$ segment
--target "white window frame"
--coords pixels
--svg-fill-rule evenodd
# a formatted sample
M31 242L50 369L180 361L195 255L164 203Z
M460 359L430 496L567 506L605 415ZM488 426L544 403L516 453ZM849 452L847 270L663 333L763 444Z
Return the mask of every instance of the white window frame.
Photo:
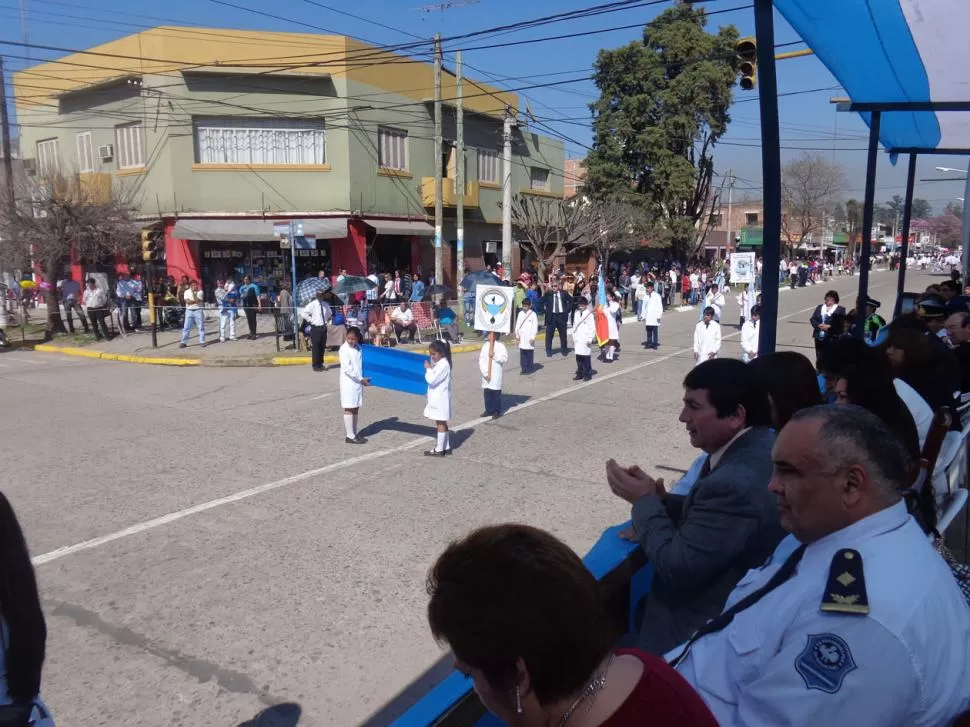
M378 164L381 169L405 172L409 171L409 155L408 132L403 129L380 126L378 130Z
M91 131L77 133L76 139L78 162L78 171L81 173L89 173L95 171L93 143Z
M116 134L116 157L119 169L136 169L145 167L145 147L142 121L115 126Z
M321 119L293 119L237 117L207 117L194 119L194 132L197 163L211 165L280 166L324 166L327 162L325 122Z
M39 140L36 144L37 167L38 173L44 176L51 174L56 174L60 172L59 138L54 138Z
M498 185L500 182L500 168L501 164L500 156L497 150L485 149L479 148L477 152L478 156L478 179L480 183Z
M549 169L538 167L530 167L530 189L537 191L550 191L551 187L551 175ZM536 175L537 172L544 173L545 177L543 182L537 184Z

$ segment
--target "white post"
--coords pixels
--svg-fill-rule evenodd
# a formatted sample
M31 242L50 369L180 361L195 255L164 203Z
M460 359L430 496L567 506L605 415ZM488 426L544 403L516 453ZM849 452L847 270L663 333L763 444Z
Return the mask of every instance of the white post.
M503 196L502 209L503 213L502 220L502 257L504 270L511 276L512 270L512 231L511 216L512 194L512 142L513 116L507 107L503 127Z
M435 284L443 284L442 235L443 218L442 141L442 89L441 84L442 64L441 33L435 35L434 44L434 138L435 202L435 236L434 240L435 262Z
M463 248L464 240L464 195L466 183L465 174L465 156L463 110L462 65L462 53L459 49L456 54L456 124L455 175L456 197L456 279L455 288L458 299L459 318L463 319L464 314L463 305L463 297L458 292L458 285L463 278L464 258L464 252Z
M963 205L962 224L962 246L961 270L963 286L966 286L970 280L968 273L970 270L970 166L968 168Z

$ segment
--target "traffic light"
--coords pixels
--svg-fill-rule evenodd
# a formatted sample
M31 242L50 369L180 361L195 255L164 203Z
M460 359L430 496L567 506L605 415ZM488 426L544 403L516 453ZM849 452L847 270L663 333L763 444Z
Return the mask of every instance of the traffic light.
M740 78L739 85L742 90L753 90L757 82L757 50L756 39L752 35L738 40L736 44L736 55L740 61L739 68Z
M145 262L156 262L160 257L159 245L155 230L150 228L146 228L141 230L141 238L142 260Z

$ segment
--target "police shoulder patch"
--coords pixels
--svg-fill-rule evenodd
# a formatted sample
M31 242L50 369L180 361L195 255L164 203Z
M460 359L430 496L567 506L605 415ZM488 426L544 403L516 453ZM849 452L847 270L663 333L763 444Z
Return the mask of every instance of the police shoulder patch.
M806 646L796 659L795 668L803 679L808 689L815 689L832 694L839 691L846 676L857 668L848 645L845 640L834 634L827 633L808 635Z

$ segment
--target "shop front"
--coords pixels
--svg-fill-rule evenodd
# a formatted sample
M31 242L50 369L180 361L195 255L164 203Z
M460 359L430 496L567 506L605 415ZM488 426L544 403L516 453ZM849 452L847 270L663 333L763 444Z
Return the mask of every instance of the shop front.
M253 241L249 242L200 242L201 272L203 289L208 297L214 290L218 281L231 278L239 285L245 276L250 276L270 298L275 298L283 282L291 280L291 249L281 249L280 242ZM329 273L331 266L331 240L316 240L316 249L296 249L296 277L299 282L308 277L316 277L321 270Z

